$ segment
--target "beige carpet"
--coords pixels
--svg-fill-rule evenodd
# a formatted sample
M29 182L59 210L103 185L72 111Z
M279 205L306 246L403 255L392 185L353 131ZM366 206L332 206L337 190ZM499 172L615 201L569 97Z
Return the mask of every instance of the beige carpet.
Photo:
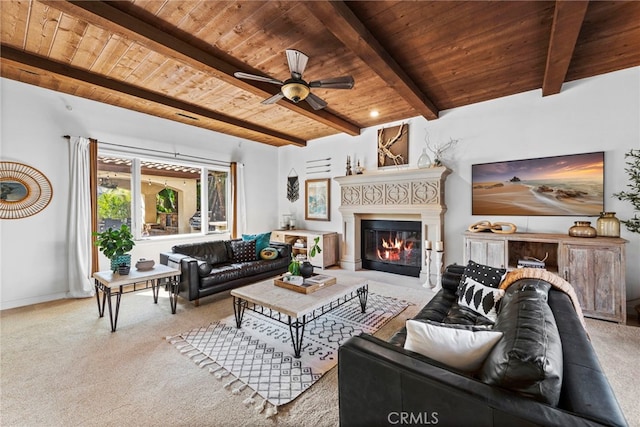
M308 426L338 426L337 369L333 369L292 403L281 408L274 421L241 404L245 394L235 396L205 369L197 368L190 359L179 354L163 338L233 314L228 292L206 299L199 308L179 299L177 315L171 315L168 298L164 290L156 307L150 291L123 295L117 333L110 333L108 317L98 319L95 299L65 300L0 312L0 426L139 426L164 425L199 426ZM640 427L640 415L636 387L640 375L637 356L640 346L640 328L625 327L589 320L587 324L595 347L630 424ZM412 317L434 294L420 286L416 279L405 280L393 275L378 274L370 276L388 283L370 281L370 291L407 300L415 303L375 334L386 339L403 325L406 318Z

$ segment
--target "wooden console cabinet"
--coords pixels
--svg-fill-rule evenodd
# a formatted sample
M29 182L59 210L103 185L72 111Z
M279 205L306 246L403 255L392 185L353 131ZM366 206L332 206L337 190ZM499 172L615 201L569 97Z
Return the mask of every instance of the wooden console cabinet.
M296 229L291 230L274 230L271 234L271 240L273 241L292 244L293 254L302 254L306 255L313 266L319 268L324 269L338 263L338 236L336 232L326 232ZM312 257L308 256L308 248L314 241L315 237L319 237L318 244L322 252ZM294 244L299 240L304 242L304 247L298 247Z
M561 234L528 233L499 234L483 232L476 233L466 232L465 237L465 264L469 259L482 264L511 269L517 268L518 260L528 257L539 259L548 258L544 261L546 269L559 275L573 285L585 316L599 319L626 323L625 244L627 240L620 238L597 237L593 238L579 238Z

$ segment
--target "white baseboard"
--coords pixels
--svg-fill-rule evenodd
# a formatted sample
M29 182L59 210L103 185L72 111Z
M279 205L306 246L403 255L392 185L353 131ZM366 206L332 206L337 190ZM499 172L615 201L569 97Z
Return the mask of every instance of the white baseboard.
M27 306L40 303L63 299L67 299L67 293L65 292L47 295L10 301L0 302L0 311L15 308Z

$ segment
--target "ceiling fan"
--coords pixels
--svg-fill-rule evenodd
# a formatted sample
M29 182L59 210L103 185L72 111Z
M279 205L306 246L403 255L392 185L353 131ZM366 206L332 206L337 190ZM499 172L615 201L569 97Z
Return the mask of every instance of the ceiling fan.
M242 79L254 80L276 84L282 86L281 91L277 94L263 101L262 104L272 104L285 97L295 103L306 100L314 110L319 110L327 106L326 102L314 94L310 92L310 88L343 89L351 89L354 85L354 80L352 76L346 76L312 81L308 83L302 79L302 75L306 67L309 57L303 53L297 50L287 49L286 54L291 75L290 79L283 81L272 78L239 72L234 73L235 77Z

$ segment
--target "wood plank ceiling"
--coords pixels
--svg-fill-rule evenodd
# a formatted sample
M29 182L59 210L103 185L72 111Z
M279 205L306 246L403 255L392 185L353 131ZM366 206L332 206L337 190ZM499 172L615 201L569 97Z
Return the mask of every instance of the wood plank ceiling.
M116 2L86 1L0 0L1 20L0 72L3 77L271 145L306 145L306 141L342 132L356 136L362 128L421 115L430 120L438 119L439 111L541 88L541 95L557 95L565 82L640 65L640 2L632 1L469 1L364 1L344 2L322 1L166 1L136 0ZM314 88L312 92L326 101L329 107L315 112L305 101L297 104L284 99L267 106L260 101L280 92L278 85L234 78L236 70L284 80L290 77L284 49L298 49L310 57L304 76L307 81L352 74L356 86L350 90Z

